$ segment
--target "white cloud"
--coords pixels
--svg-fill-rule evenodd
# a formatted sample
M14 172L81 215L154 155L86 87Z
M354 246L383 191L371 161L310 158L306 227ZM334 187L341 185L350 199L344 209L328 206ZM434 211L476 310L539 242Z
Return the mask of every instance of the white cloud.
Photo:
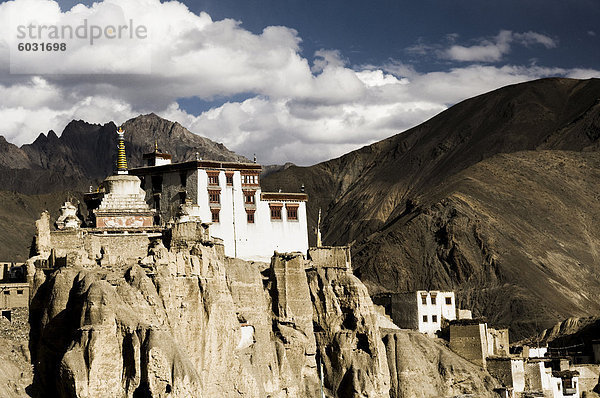
M501 60L503 56L509 53L511 49L511 44L515 42L525 46L539 44L549 49L557 46L556 40L542 34L532 31L521 33L512 32L507 30L502 30L492 39L487 39L481 40L478 44L470 46L453 45L439 53L442 57L456 61L465 62L496 62Z
M109 46L98 46L99 55L80 56L89 49L82 45L73 54L65 53L64 68L92 67L105 72L119 70L127 73L83 75L71 74L34 76L9 74L5 56L8 47L0 41L0 116L2 131L9 141L19 144L31 142L39 133L54 129L58 134L71 119L81 119L94 123L122 122L141 113L154 112L169 119L178 121L193 132L223 143L231 149L250 157L256 152L260 162L310 164L331 158L405 130L431 117L458 101L505 85L553 75L577 77L599 76L596 70L509 66L468 65L443 72L418 73L411 65L392 60L385 65L351 66L337 50L319 50L311 61L300 55L300 36L295 30L280 26L269 26L257 35L242 28L239 22L229 19L214 21L207 13L193 14L181 3L152 0L106 0L88 7L81 5L62 13L52 1L44 1L45 14L39 17L74 21L84 15L97 21L108 20L116 15L125 20L131 15L148 28L151 41L151 74L136 74L131 56L115 56ZM475 61L500 57L510 50L510 43L552 45L542 37L530 32L516 34L504 30L496 38L457 51L458 56ZM198 115L185 112L177 104L178 98L193 97L209 100L243 94L247 100L229 102ZM0 3L0 33L6 34L7 10L20 8L24 1ZM116 53L129 51L126 42L117 44ZM38 10L30 8L28 12L35 14Z

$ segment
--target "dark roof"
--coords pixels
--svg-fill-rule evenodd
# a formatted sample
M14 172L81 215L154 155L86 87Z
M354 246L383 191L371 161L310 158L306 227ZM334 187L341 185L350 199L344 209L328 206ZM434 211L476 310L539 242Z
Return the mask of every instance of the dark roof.
M568 370L564 370L562 371L554 371L552 372L552 376L558 378L568 378L577 377L579 376L579 372L577 371Z
M178 163L174 163L156 166L151 166L135 168L129 170L129 173L135 175L141 175L174 171L196 169L226 169L251 171L259 173L262 169L262 165L254 163L231 162L207 160L199 160L197 161L191 161Z
M308 201L308 195L304 193L294 193L272 192L261 192L261 200L268 201L272 200L275 201Z

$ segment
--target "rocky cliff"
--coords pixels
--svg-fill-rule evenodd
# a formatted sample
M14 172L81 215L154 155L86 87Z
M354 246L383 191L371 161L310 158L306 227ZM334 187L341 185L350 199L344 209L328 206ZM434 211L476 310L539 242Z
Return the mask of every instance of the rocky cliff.
M374 397L443 396L464 393L490 397L495 382L482 370L450 352L443 344L407 332L380 329L380 315L373 305L366 288L347 268L334 261L307 260L299 253L274 255L271 264L249 262L224 257L222 246L199 232L201 224L185 223L177 226L165 246L160 240L151 244L147 257L130 264L119 260L100 266L80 253L73 257L77 260L46 275L40 268L31 277L34 293L30 311L31 326L30 347L34 371L33 396L82 397L314 397ZM32 271L39 256L30 259L29 266ZM409 381L415 373L421 374L416 384Z

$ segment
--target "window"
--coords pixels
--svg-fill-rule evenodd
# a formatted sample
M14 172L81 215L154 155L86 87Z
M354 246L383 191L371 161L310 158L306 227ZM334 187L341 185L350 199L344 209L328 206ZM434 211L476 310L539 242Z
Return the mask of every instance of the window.
M445 300L446 305L451 305L452 303L452 298L450 297L446 297Z
M286 205L287 215L287 219L293 221L298 220L298 207L296 206L290 205Z
M17 290L17 295L23 295L24 291L22 289L18 289L20 290Z
M431 303L432 305L436 305L436 295L433 295L432 293L431 298Z
M209 203L220 203L220 191L209 191Z
M187 183L187 172L184 171L179 174L180 178L180 185L185 188Z
M259 183L259 179L258 175L254 174L242 174L242 184L245 185L258 185Z
M271 205L270 208L271 216L271 220L281 220L282 217L281 214L282 207L280 206L275 206Z
M233 184L233 174L231 173L226 173L226 183L228 186L232 186Z
M212 174L208 174L208 184L211 185L219 185L219 175L215 173L210 173Z
M254 223L254 212L247 212L247 222L250 223Z
M162 191L162 176L160 175L153 175L155 176L151 176L152 189L154 193L161 193Z
M437 321L437 315L432 315L432 322L436 323Z
M427 296L426 294L422 294L421 296L421 300L423 305L427 305Z
M10 291L8 290L4 290L4 295L10 295Z
M219 223L219 211L217 210L211 210L212 216L212 222L215 223Z
M255 202L255 196L254 192L246 192L244 193L245 197L245 203L248 204L254 204Z
M428 317L427 315L423 315L423 322L426 323L428 322Z

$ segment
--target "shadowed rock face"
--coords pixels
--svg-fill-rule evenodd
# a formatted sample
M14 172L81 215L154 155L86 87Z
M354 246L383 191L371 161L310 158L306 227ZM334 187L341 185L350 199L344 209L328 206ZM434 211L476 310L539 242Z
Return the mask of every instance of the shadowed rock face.
M598 271L600 261L597 255L600 233L597 228L599 171L597 153L600 130L600 80L544 79L506 87L462 102L413 129L327 162L304 168L294 166L263 179L264 188L292 190L303 183L310 197L308 222L314 227L319 206L323 211L322 230L325 244L345 244L353 241L354 268L373 293L379 290L456 289L460 303L473 308L475 315L484 315L497 327L511 326L511 337L521 338L569 316L588 316L599 310L592 293L599 288Z

